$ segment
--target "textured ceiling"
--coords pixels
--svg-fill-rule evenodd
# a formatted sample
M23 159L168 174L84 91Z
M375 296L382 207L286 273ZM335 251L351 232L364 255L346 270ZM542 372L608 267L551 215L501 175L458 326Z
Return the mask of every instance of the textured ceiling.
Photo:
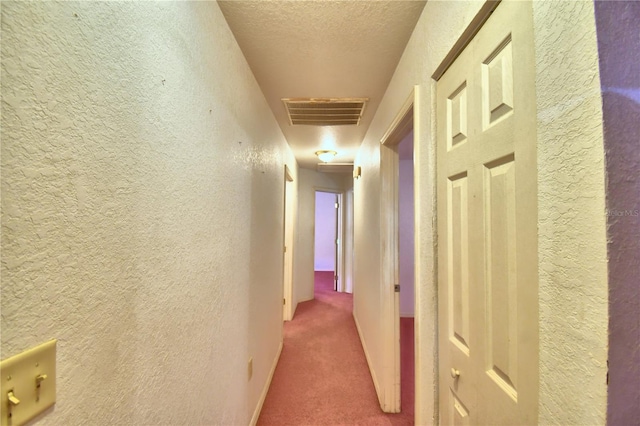
M243 1L218 1L224 15L249 64L279 124L301 167L314 168L318 162L313 152L322 149L337 150L336 162L349 162L353 160L424 6L425 1L328 1ZM365 97L370 98L359 125L335 126L291 126L281 98L305 98Z

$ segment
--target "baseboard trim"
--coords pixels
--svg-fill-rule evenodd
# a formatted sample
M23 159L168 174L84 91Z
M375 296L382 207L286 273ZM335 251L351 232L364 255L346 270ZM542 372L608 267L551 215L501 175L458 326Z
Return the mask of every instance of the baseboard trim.
M379 383L372 365L368 350L364 340L362 332L357 318L354 311L353 317L356 327L365 356L374 385L379 402L381 408L383 406L384 396L381 392L380 388Z
M256 425L259 417L271 383L283 348L283 342L281 341L270 372L264 387L257 405L254 411L250 424L252 426Z

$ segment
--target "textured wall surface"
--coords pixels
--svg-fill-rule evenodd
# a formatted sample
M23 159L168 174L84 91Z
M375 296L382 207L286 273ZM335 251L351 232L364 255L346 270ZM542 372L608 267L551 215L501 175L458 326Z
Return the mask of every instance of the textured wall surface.
M256 406L281 341L283 163L296 173L297 165L216 3L2 2L2 241L2 359L54 337L59 339L57 405L42 418L42 424L247 424ZM247 360L254 357L254 379L247 381Z
M607 267L604 190L604 161L601 104L593 2L533 2L534 17L538 135L539 313L540 365L539 424L604 424L606 407L607 311Z
M298 302L314 299L314 246L315 224L315 190L345 191L351 187L352 178L348 175L321 173L314 170L299 168L298 200L298 216L294 272L293 309L294 313Z
M609 2L599 1L595 3L601 84L603 103L605 159L607 179L607 223L609 270L609 386L607 423L611 425L632 425L640 420L640 286L638 282L640 275L640 125L640 29L640 2L634 1Z

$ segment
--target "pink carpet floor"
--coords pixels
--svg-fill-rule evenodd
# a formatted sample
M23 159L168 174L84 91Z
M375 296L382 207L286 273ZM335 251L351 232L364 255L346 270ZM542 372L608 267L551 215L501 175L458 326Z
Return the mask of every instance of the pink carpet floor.
M316 272L315 299L298 305L293 321L284 324L284 346L257 425L414 425L413 338L413 319L401 319L402 359L402 414L385 414L380 408L352 314L353 295L333 291L332 272Z

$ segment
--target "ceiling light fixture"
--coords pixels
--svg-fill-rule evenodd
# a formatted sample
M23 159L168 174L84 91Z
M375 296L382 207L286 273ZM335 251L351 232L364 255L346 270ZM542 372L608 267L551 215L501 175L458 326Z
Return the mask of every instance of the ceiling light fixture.
M319 160L324 163L326 163L332 160L335 155L337 155L337 151L325 150L315 151L315 155L318 156Z

